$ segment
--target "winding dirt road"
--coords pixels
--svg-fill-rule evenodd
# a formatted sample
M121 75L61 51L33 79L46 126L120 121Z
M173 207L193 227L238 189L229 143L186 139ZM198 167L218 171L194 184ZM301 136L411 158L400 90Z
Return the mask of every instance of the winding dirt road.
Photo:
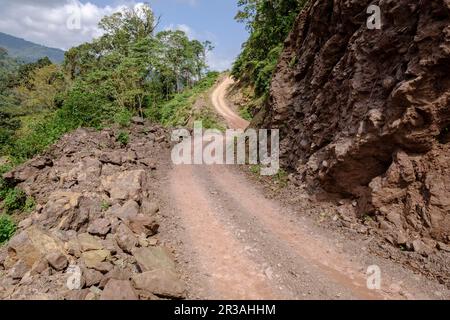
M369 255L364 249L364 243L355 243L325 232L312 221L293 208L289 208L265 197L261 189L252 183L234 166L180 165L172 168L167 186L167 203L171 204L172 215L177 226L177 236L182 246L182 253L179 258L183 271L187 275L191 298L196 299L415 299L442 298L442 288L390 262ZM235 114L227 104L225 94L232 81L227 77L216 89L212 95L212 101L217 111L225 120L230 128L246 128L249 123ZM379 265L382 272L382 290L368 290L366 269L373 264Z
M226 96L227 90L234 82L231 77L226 77L216 88L212 94L212 103L218 114L222 116L226 122L229 128L234 129L246 129L250 123L240 117L231 109L227 103Z

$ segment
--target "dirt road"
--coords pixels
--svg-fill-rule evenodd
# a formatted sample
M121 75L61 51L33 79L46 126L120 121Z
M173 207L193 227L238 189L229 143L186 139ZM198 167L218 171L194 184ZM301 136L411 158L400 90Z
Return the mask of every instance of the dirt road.
M212 94L212 103L218 114L222 116L226 122L229 128L234 129L246 129L250 123L240 117L231 109L227 103L226 98L226 93L228 88L233 84L233 80L229 77L226 77L217 87Z
M181 254L178 258L186 275L190 291L190 297L196 299L410 299L449 298L448 293L442 287L391 262L370 256L365 249L365 243L355 243L340 236L327 233L296 209L287 207L266 198L260 187L248 181L238 168L231 166L182 165L172 168L167 185L167 201L170 205L171 216L178 231L173 234L181 245ZM231 128L246 128L248 123L235 114L228 106L225 99L225 93L232 81L228 77L220 84L212 95L213 104ZM370 265L377 265L381 269L382 285L380 290L369 290L367 284L367 270Z

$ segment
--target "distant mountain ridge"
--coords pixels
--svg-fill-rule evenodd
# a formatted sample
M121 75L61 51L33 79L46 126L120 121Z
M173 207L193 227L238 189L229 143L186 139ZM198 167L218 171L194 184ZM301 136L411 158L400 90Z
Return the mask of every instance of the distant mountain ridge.
M43 57L48 57L51 61L55 63L59 63L63 62L64 58L64 51L60 49L51 48L41 45L19 38L0 32L0 47L5 48L10 56L27 63L34 62Z

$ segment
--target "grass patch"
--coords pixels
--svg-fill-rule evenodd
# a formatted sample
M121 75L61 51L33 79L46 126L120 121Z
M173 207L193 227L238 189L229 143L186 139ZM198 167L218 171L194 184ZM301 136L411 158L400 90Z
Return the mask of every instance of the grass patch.
M29 213L33 212L36 207L36 203L33 197L28 196L26 199L23 209L23 210L25 213Z
M288 178L288 174L285 170L281 169L280 169L277 174L267 177L271 179L273 183L283 188L287 187L289 179ZM261 171L261 166L262 165L259 164L255 165L250 165L249 169L251 173L261 179L264 177L260 175Z
M101 204L101 210L105 212L106 211L111 207L110 203L108 201L104 200L103 200Z
M12 213L17 210L23 211L27 202L27 197L25 193L21 190L17 188L13 188L8 190L3 200L3 208L5 212L9 214Z
M120 131L116 139L122 146L127 146L129 142L129 133L124 131Z
M285 187L288 185L288 174L285 170L281 169L280 168L278 172L276 175L272 176L273 181L277 184L284 188Z
M253 118L250 112L249 107L250 106L245 106L247 107L244 107L239 110L239 114L241 117L242 118L248 121L251 121Z
M181 93L177 94L169 101L161 105L161 106L157 111L153 110L147 110L146 115L147 117L164 125L170 127L185 126L192 117L197 121L203 121L204 128L209 129L220 129L224 126L220 125L214 112L203 107L199 112L193 114L192 109L195 102L201 95L209 91L215 84L221 73L211 72L202 80L197 83L192 89L188 89Z
M12 219L7 215L1 215L0 218L0 245L2 245L11 239L11 238L14 234L17 228L16 225Z

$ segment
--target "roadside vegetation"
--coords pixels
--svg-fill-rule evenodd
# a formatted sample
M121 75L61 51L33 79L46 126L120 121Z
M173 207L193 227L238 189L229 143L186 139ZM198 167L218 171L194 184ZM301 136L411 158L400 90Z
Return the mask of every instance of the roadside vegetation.
M66 52L64 63L60 65L52 64L49 59L42 59L34 63L16 66L13 59L9 58L5 50L0 50L0 66L4 66L6 76L3 76L0 95L0 155L8 155L13 164L20 163L43 151L47 146L55 142L63 134L81 126L100 128L116 123L124 125L135 115L156 115L155 120L162 120L168 124L177 122L178 110L167 110L171 107L179 108L180 97L185 92L200 90L208 81L202 82L203 78L212 79L207 74L206 53L213 48L209 42L202 43L196 40L190 40L184 32L168 30L156 33L157 20L148 4L104 17L98 25L105 31L103 36L89 43L85 43ZM173 105L168 104L172 99L176 99Z
M62 135L79 127L91 127L99 129L115 124L122 128L117 134L117 139L124 147L129 143L128 128L133 116L149 117L153 120L168 125L183 124L189 112L190 105L201 92L213 86L219 74L207 72L206 55L212 48L211 43L189 39L183 31L155 31L158 21L149 5L147 4L104 17L98 25L105 33L99 38L66 51L64 62L60 65L53 64L47 57L32 63L23 64L10 57L5 49L0 48L0 166L0 177L14 166L20 164L45 150L50 145L56 142ZM26 196L21 190L9 185L0 178L0 243L6 241L15 232L14 214L33 210L34 201ZM199 114L208 126L216 125L210 116Z
M152 109L149 113L149 117L169 127L186 126L189 122L196 121L202 121L204 128L209 129L213 128L218 129L224 129L222 125L220 124L217 116L209 106L203 106L197 110L195 107L196 102L204 97L205 103L209 103L209 91L216 83L221 73L215 72L209 72L204 79L200 81L193 87L175 95L170 101L163 103L156 113Z
M250 36L248 40L244 45L241 53L235 62L232 69L232 76L239 81L239 85L241 89L246 91L251 90L245 95L252 101L241 108L241 115L248 120L254 115L257 110L266 100L269 90L272 77L283 49L283 44L291 30L297 16L308 0L239 0L238 3L240 9L235 18L238 21L245 24Z

